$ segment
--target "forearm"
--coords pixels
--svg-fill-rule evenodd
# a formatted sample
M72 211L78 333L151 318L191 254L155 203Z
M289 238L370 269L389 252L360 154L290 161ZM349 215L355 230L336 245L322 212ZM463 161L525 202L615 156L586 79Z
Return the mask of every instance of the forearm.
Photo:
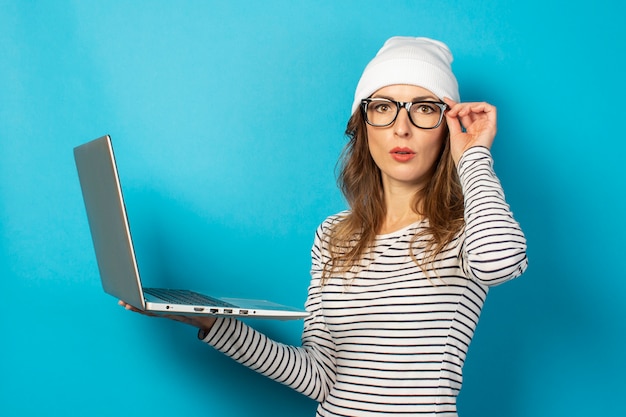
M327 375L313 347L298 347L290 346L271 340L267 336L236 319L220 318L206 334L203 340L218 350L240 363L278 382L282 383L315 400L322 401L327 394L329 385Z
M459 163L458 169L463 189L465 201L465 237L462 260L464 269L469 276L486 285L495 285L521 275L527 267L526 246L526 239L519 225L513 216L507 203L500 183L493 169L493 161L488 148L476 147L465 152Z

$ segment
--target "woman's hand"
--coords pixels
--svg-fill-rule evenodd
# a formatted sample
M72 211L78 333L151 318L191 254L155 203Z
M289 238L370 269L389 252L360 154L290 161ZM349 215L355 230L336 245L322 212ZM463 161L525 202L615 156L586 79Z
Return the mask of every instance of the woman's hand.
M182 322L207 332L211 329L217 318L213 316L200 315L196 316L179 315L169 314L156 314L138 309L125 302L121 299L118 304L128 310L136 312L146 316L167 318L175 321Z
M445 114L450 134L450 145L453 159L456 165L465 151L471 147L480 146L490 149L497 131L497 115L496 108L488 103L482 102L458 103L445 97L444 101L450 108Z

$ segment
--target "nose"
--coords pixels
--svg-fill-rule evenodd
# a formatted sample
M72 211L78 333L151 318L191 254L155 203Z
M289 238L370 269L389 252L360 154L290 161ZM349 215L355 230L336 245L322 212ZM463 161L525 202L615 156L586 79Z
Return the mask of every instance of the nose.
M412 124L409 117L408 112L405 107L401 108L393 125L395 134L400 137L410 137L412 130L411 128Z

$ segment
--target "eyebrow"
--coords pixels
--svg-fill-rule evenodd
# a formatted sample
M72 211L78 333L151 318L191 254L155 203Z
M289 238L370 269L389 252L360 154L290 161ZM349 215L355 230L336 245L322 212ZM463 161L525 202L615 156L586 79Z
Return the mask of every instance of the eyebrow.
M439 99L438 98L431 95L426 95L428 96L421 96L415 97L410 101L412 102L416 102L428 100L434 100L438 101ZM381 96L372 96L372 98L380 98L387 99L393 101L400 101L390 96L379 95Z

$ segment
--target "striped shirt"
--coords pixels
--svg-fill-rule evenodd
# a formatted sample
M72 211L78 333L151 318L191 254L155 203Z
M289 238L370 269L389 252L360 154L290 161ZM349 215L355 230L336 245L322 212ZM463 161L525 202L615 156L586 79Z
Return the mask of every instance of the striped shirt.
M525 237L506 204L501 186L493 170L491 156L487 148L475 147L465 152L458 166L465 202L465 228L437 258L425 274L408 254L412 237L426 225L423 220L395 232L379 236L363 267L347 280L341 277L331 278L324 286L320 284L323 266L328 259L325 243L330 226L341 219L342 213L330 217L318 228L312 250L312 276L305 308L312 314L305 319L301 346L288 346L272 340L236 319L219 319L204 340L239 362L318 401L317 416L363 417L368 416L457 416L456 399L462 384L462 368L489 287L521 275L527 266Z

